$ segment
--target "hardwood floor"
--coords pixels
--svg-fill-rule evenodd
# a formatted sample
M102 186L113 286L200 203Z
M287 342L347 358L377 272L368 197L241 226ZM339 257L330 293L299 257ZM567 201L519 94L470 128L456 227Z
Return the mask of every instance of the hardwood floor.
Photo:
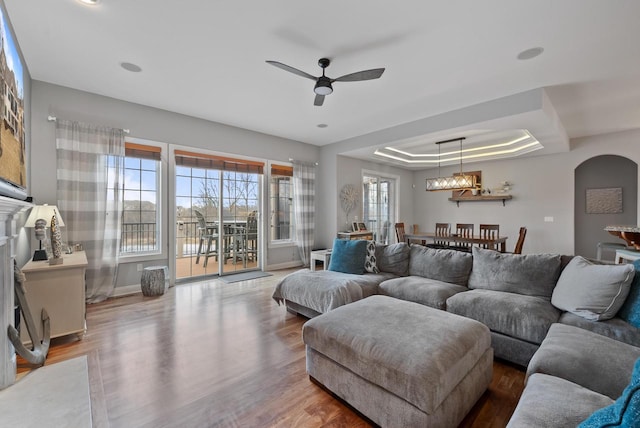
M229 284L217 280L179 285L161 297L126 296L87 306L87 333L82 341L72 337L54 339L46 364L51 364L81 355L88 356L94 427L370 427L370 423L310 380L305 371L304 346L301 339L301 326L307 320L290 314L270 298L276 281L289 271L278 271L271 277ZM467 427L504 427L509 419L523 388L524 373L522 369L495 361L492 385L460 426ZM29 371L28 366L19 359L19 372Z

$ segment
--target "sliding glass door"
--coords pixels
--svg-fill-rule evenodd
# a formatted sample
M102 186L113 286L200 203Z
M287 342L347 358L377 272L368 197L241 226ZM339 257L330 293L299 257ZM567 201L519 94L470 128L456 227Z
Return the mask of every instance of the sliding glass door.
M175 169L176 193L176 280L208 275L219 275L260 268L260 235L258 226L260 217L260 192L262 181L262 163L225 158L188 152L176 151L176 165Z

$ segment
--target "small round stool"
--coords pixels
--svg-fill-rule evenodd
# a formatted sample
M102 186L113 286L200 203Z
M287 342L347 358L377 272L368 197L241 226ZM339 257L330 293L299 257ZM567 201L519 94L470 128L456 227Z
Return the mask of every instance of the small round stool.
M143 269L141 281L141 289L144 296L156 296L163 295L168 288L168 284L169 280L168 275L168 266L151 266Z

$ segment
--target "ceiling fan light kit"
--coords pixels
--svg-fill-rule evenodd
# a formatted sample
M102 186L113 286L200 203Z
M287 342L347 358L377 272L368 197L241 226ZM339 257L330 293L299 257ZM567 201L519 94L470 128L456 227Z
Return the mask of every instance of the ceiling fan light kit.
M378 79L383 73L385 69L381 68L368 70L347 74L335 79L325 76L325 70L330 64L329 58L320 58L318 64L322 69L322 76L317 77L277 61L266 60L266 62L269 64L294 74L316 81L314 88L314 92L316 96L314 100L314 105L319 106L323 105L325 95L333 93L332 83L337 81L348 82L360 81Z

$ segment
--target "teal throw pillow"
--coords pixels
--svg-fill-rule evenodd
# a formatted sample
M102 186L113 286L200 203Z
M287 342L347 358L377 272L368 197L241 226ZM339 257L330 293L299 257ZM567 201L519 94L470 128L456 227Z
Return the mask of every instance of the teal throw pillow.
M367 240L355 240L335 239L334 242L329 266L329 270L332 271L354 274L363 274L365 269L365 262L367 251Z
M633 263L635 270L635 275L630 287L630 290L626 300L618 314L619 317L635 327L640 329L640 260L635 260Z
M579 425L579 428L624 427L636 427L640 426L640 358L635 363L630 383L625 389L620 397L611 405L596 411L588 418Z

